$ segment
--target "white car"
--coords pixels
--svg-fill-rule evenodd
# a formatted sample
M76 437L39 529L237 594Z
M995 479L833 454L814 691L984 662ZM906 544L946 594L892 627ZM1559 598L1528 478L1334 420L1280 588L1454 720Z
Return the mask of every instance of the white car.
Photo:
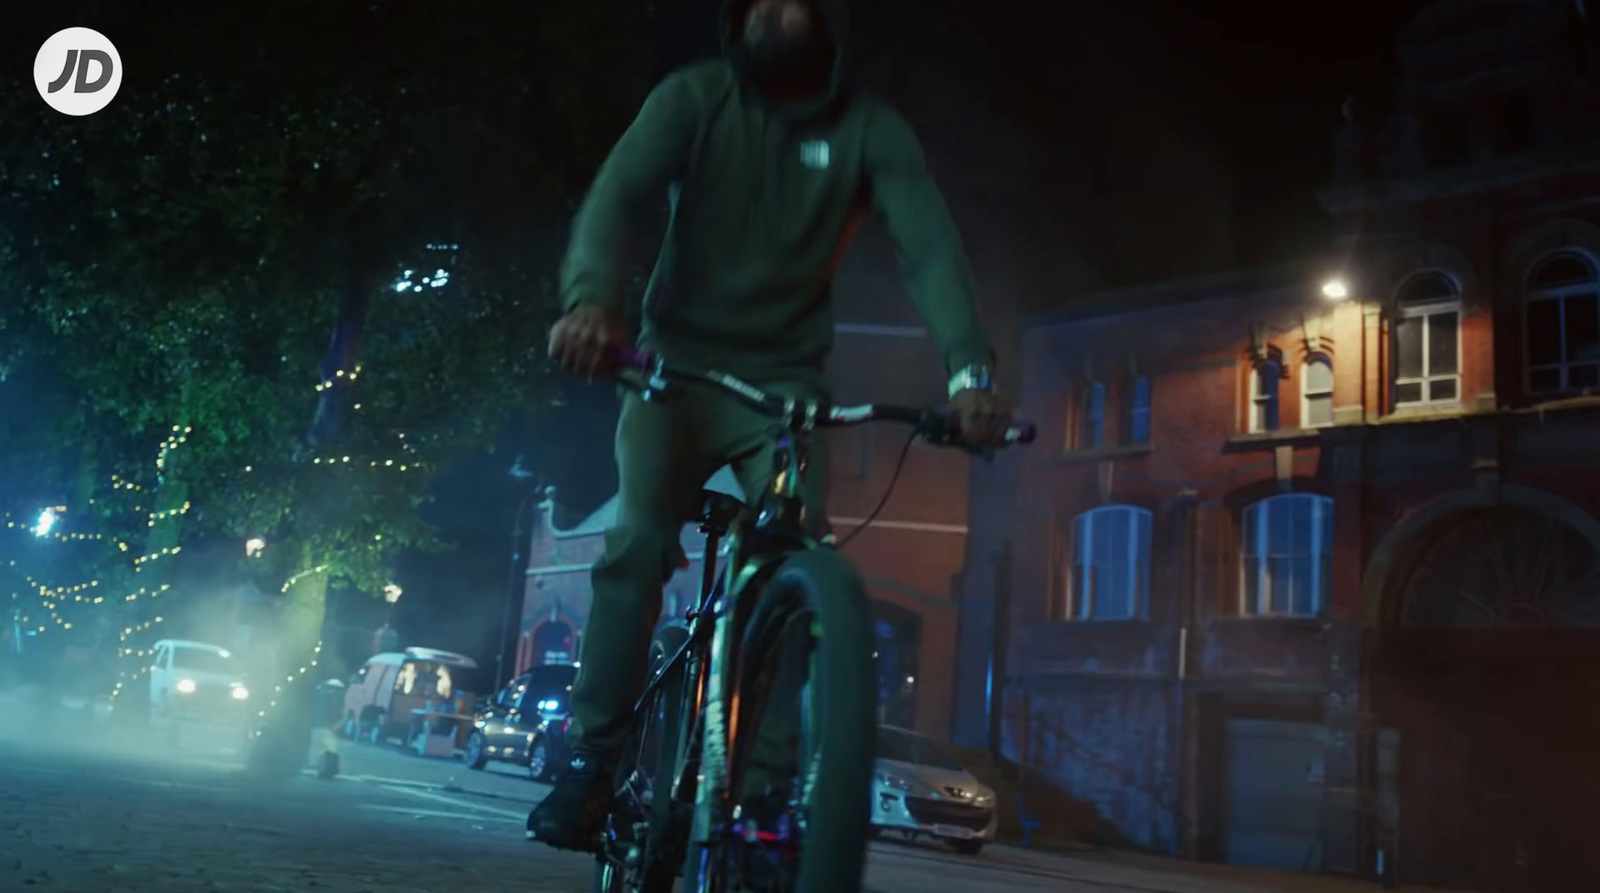
M953 755L931 739L901 727L881 726L872 797L872 829L875 836L885 831L895 831L909 838L930 837L942 841L959 852L976 855L995 835L998 825L995 793L960 765Z
M244 683L242 670L227 649L212 644L168 638L155 644L155 655L150 672L151 716L158 719L191 719L204 721L229 722L241 719L252 695Z

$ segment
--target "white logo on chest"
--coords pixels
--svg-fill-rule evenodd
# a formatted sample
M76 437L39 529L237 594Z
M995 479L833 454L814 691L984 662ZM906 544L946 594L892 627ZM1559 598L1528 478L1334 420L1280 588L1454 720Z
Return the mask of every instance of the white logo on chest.
M817 139L803 141L799 146L801 163L804 167L814 170L821 170L826 169L830 166L831 154L830 144L825 140Z

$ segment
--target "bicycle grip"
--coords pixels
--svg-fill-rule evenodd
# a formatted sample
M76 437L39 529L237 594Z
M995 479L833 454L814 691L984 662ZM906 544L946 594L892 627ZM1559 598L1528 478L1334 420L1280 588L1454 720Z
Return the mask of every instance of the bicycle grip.
M614 349L614 360L619 368L630 369L637 371L648 371L655 361L654 355L646 349L631 345L621 344Z
M1011 444L1030 444L1035 440L1037 432L1037 426L1032 422L1024 420L1015 420L1007 430L1006 441Z

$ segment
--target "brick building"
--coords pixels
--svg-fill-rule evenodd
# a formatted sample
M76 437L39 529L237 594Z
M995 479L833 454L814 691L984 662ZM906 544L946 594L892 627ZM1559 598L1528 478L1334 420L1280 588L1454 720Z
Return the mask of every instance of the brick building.
M1012 497L989 517L974 512L971 563L963 579L957 739L985 739L985 669L993 662L1007 682L996 718L1006 755L1046 773L1134 844L1185 856L1296 869L1372 874L1386 867L1408 882L1498 890L1573 890L1591 886L1597 851L1583 833L1600 789L1600 713L1591 706L1600 681L1600 148L1600 103L1575 73L1558 3L1457 1L1427 8L1402 35L1394 108L1341 136L1337 180L1321 198L1346 238L1306 263L1083 297L1071 309L1024 325L1022 408L1041 423L1041 443L1007 461ZM988 558L999 549L1008 572L996 575Z
M890 496L874 522L844 547L868 582L879 634L880 700L884 719L944 737L951 727L957 614L953 585L966 553L967 457L959 452L911 447ZM566 527L552 491L541 505L531 536L527 584L517 662L518 669L547 660L565 660L574 657L590 599L589 568L603 550L603 535L615 519L615 497L582 521ZM835 397L844 402L891 402L934 406L943 400L937 352L922 328L892 325L841 324L832 371L838 383ZM908 434L890 425L826 431L830 446L830 517L838 536L847 536L864 521L888 490ZM696 528L686 525L681 540L692 566L676 574L666 587L664 613L678 615L694 602L705 544ZM713 489L741 496L731 470L724 467L707 484ZM933 370L925 375L885 374L885 370Z

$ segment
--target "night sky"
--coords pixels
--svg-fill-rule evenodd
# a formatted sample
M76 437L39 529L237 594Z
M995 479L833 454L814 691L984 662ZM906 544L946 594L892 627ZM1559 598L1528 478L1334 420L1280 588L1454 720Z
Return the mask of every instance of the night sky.
M1381 110L1391 39L1418 6L1417 0L1361 0L1290 7L1242 0L1114 3L1006 4L968 0L878 0L854 4L851 53L859 80L897 105L917 129L967 241L987 319L1002 345L1019 320L1095 290L1279 261L1313 253L1326 243L1329 226L1314 197L1329 178L1341 104L1352 92ZM397 619L407 641L490 656L509 588L509 536L513 515L530 486L514 487L505 473L519 454L541 485L556 485L569 512L579 518L611 495L616 481L609 445L616 397L610 388L571 384L564 408L530 426L514 419L497 450L446 473L430 515L461 548L450 554L411 557L398 571L406 591ZM841 274L836 296L840 318L848 321L915 323L882 236L870 228ZM715 51L717 0L655 2L655 64L660 73ZM333 605L341 621L356 626L377 622L382 606L352 601Z
M1329 180L1341 105L1350 93L1381 107L1393 36L1419 4L1414 0L1368 0L1294 7L1239 0L1054 5L1050 24L1016 6L969 0L879 0L854 6L851 49L859 81L892 100L916 126L969 244L988 318L1001 331L1017 318L1071 301L1074 293L1292 259L1315 251L1330 233L1314 194ZM490 655L508 585L509 531L516 504L504 475L518 453L577 519L615 492L610 442L616 402L611 389L573 384L564 410L538 424L508 428L498 454L457 468L441 488L436 517L462 549L450 555L420 557L406 566L402 630L430 628L441 644ZM837 298L843 320L916 322L907 300L900 296L882 234L869 232L842 275ZM716 0L678 0L658 6L657 66L663 72L715 51Z

